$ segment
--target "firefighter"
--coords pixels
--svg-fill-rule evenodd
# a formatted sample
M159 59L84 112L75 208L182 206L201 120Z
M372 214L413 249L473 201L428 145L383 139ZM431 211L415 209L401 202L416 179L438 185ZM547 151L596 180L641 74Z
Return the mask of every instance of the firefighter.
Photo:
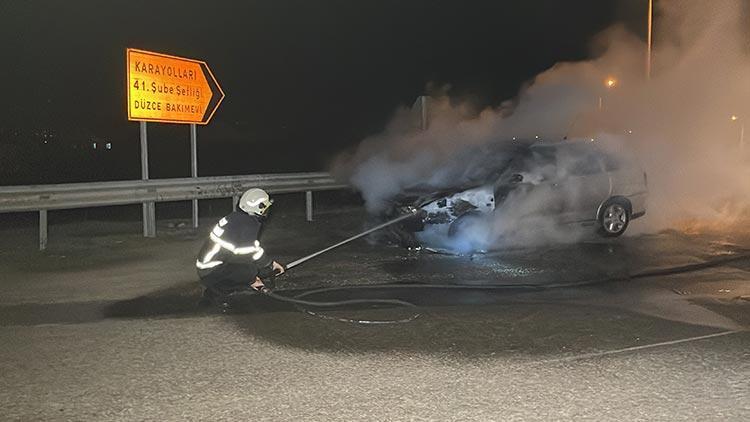
M196 260L197 271L202 284L205 286L204 301L225 305L227 296L238 291L251 289L259 290L265 286L263 280L285 272L284 266L273 260L266 254L259 240L262 224L273 201L264 190L253 188L244 193L239 202L240 211L236 211L222 218L211 231Z

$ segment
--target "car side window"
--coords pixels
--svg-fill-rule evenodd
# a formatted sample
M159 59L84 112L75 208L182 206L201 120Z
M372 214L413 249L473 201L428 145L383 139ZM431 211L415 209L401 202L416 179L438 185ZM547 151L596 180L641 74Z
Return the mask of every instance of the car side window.
M591 154L576 158L572 161L569 171L569 174L573 176L582 176L600 173L602 172L599 159L595 156Z
M556 175L557 160L556 151L552 148L537 148L532 153L531 159L527 161L527 166L524 177L531 183L538 183L554 179Z
M608 154L601 154L601 160L604 166L605 171L609 172L618 171L621 167L621 161L616 157L612 155Z

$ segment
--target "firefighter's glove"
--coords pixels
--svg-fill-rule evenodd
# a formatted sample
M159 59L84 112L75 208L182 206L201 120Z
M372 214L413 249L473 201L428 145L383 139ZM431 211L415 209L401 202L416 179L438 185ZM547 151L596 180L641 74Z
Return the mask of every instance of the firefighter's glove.
M270 290L274 290L276 286L274 277L267 277L269 278L265 278L260 281L260 287L255 290L261 291L265 286L265 288ZM253 284L256 285L257 281ZM258 281L261 278L257 278Z
M256 277L254 281L251 285L250 287L255 290L258 291L259 291L266 286L266 284L260 277Z
M278 276L284 273L285 271L285 267L281 264L275 261L273 261L272 265L273 271L275 276Z

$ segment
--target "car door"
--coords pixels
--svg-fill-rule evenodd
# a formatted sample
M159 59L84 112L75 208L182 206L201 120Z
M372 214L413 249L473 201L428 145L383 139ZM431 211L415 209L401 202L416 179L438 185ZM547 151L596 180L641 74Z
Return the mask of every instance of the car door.
M583 222L596 220L599 205L609 197L611 189L610 177L605 170L600 156L595 149L582 146L572 146L568 148L561 148L558 154L558 179L557 194L562 200L561 218L562 222Z
M543 216L558 216L563 209L564 205L564 198L559 189L558 171L556 165L556 150L553 146L532 147L523 158L512 164L501 180L495 192L497 212L503 213L511 217L520 218Z

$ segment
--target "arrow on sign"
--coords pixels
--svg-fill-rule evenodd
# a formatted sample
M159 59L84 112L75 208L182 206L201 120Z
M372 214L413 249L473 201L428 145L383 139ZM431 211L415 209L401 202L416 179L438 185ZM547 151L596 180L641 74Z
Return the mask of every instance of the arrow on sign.
M128 120L172 123L207 124L224 98L224 93L206 63L202 61L135 49L127 49Z

